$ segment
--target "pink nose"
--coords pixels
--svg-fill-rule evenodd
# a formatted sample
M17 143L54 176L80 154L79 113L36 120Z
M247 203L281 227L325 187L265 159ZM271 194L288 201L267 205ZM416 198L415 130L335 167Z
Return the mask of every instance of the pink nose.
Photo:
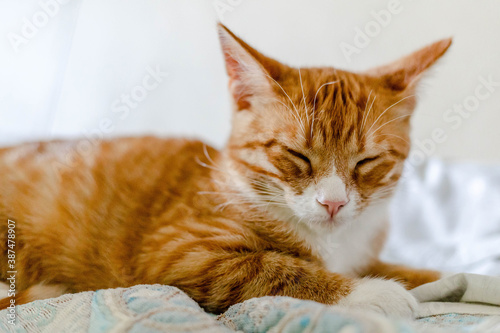
M337 214L340 209L348 203L348 201L338 201L322 200L318 200L319 203L325 207L331 217L332 217Z

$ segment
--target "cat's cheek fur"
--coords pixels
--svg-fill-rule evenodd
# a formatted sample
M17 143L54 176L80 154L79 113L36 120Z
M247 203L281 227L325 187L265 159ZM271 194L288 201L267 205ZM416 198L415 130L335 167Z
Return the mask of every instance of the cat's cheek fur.
M409 292L400 284L394 281L390 280L370 278L366 278L358 281L353 288L351 293L339 301L338 305L342 306L369 310L383 313L390 316L412 318L418 307L418 303L414 296Z
M335 216L333 221L330 220L330 217L323 206L317 201L318 194L321 194L321 189L318 189L318 184L311 184L299 195L294 194L292 191L287 191L285 195L285 199L298 220L308 224L311 229L317 229L316 231L330 230L333 228L352 221L357 213L357 203L359 199L359 195L354 191L348 196L349 203L340 209L339 213ZM329 187L331 189L339 191L344 185L335 184L338 185Z

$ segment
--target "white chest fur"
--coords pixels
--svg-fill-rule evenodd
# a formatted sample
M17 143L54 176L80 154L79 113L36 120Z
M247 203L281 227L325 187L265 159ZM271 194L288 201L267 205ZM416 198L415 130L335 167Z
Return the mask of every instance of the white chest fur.
M350 275L355 273L358 269L366 266L378 255L374 249L377 239L382 233L387 224L386 206L371 209L361 215L349 224L340 227L329 233L308 233L300 231L310 246L320 254L325 262L328 269L333 272Z

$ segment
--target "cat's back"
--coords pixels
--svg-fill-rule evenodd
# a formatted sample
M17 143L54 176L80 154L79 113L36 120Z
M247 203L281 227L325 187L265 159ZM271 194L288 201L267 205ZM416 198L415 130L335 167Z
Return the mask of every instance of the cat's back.
M12 218L26 219L27 217L42 216L46 219L56 213L65 212L73 216L77 211L79 220L85 218L83 212L89 212L103 216L117 213L112 210L128 211L149 210L147 214L154 214L166 200L170 200L174 197L190 197L189 189L196 190L198 183L203 179L209 177L209 169L202 167L198 162L204 159L204 155L208 153L215 158L218 152L199 141L184 139L164 139L153 137L140 137L136 138L119 138L106 141L93 142L89 140L28 143L17 146L0 149L0 214Z
M97 159L106 159L110 161L122 159L128 155L150 157L161 155L167 157L183 154L177 157L189 157L189 154L203 152L205 144L200 141L180 138L160 138L149 136L142 137L128 137L105 140L58 140L42 142L31 142L9 147L0 147L0 168L28 168L32 166L45 169L51 167L56 171L66 172L84 165L92 165ZM213 150L209 146L207 149Z
M142 234L147 234L154 225L153 221L158 221L167 213L187 205L201 184L209 183L210 169L202 166L205 153L216 159L218 152L199 141L183 139L163 139L152 137L122 138L94 143L87 141L60 141L24 144L14 147L0 149L0 219L5 222L0 224L0 243L6 244L6 219L16 221L16 245L30 255L30 262L23 262L27 273L35 264L59 268L61 261L65 263L63 270L42 270L45 279L76 281L81 284L72 286L77 290L102 286L102 272L106 272L106 287L123 286L128 284L126 271L140 248ZM79 275L84 266L92 278L81 279ZM23 276L25 284L31 284L30 276ZM0 265L4 273L6 268Z

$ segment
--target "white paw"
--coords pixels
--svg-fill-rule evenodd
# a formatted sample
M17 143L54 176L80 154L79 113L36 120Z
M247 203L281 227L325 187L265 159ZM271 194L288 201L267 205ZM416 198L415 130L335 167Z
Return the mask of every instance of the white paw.
M339 301L338 305L343 306L380 312L390 316L407 317L413 317L418 307L418 302L402 285L394 281L379 279L366 278L357 281L351 293Z
M0 283L0 299L8 297L8 295L9 285L5 283L1 282Z

